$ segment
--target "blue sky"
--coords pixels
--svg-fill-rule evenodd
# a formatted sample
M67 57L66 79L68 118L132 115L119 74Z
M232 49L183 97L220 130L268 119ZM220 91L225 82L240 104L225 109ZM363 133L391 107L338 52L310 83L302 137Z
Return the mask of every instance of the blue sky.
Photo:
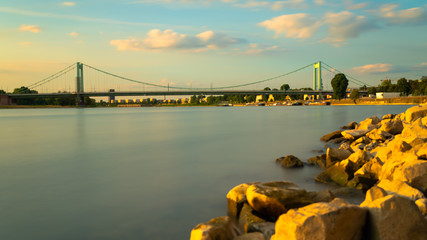
M301 0L272 1L254 0L106 0L64 1L4 0L0 4L0 88L11 90L22 85L29 85L78 61L133 79L159 84L168 84L172 86L217 87L256 81L280 75L320 60L370 85L378 85L381 79L405 77L409 79L418 79L427 74L427 1L371 1ZM309 68L294 75L257 86L252 88L277 87L287 82L292 88L311 87L313 69ZM323 78L326 88L330 86L331 73L324 71Z

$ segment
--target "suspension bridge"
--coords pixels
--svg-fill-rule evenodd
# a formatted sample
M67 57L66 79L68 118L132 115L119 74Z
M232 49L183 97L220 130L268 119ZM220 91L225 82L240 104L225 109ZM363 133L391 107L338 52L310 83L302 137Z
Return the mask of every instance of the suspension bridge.
M46 97L76 97L79 104L84 97L108 97L113 100L116 96L161 96L184 95L190 96L195 95L204 95L202 96L217 95L244 94L246 95L275 94L298 95L323 95L332 94L332 90L325 90L323 84L322 69L334 74L342 72L324 62L319 61L274 77L246 83L226 86L197 88L171 85L169 83L165 84L159 84L142 81L126 77L116 74L82 63L78 62L67 67L41 80L26 86L29 89L35 89L38 93L23 93L17 92L8 95L12 99ZM313 81L311 90L253 90L258 84L270 82L279 79L283 79L291 75L309 68L313 67ZM346 74L347 79L354 84L361 86L368 85ZM98 86L103 86L102 90Z

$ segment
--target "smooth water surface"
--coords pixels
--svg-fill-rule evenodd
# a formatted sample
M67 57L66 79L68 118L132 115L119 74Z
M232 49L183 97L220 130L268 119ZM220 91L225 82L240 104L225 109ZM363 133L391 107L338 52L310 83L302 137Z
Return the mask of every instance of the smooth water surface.
M199 223L226 214L226 193L234 186L244 182L282 180L292 181L309 190L320 190L329 187L314 182L313 178L320 172L317 168L310 167L294 170L285 170L276 165L274 160L282 156L292 154L304 160L315 155L311 150L321 150L324 144L319 141L319 137L353 121L360 121L370 116L404 112L409 106L307 106L301 107L236 107L230 108L208 107L156 108L39 109L0 109L1 138L0 143L0 239L14 240L29 239L37 240L68 239L189 239L191 229Z

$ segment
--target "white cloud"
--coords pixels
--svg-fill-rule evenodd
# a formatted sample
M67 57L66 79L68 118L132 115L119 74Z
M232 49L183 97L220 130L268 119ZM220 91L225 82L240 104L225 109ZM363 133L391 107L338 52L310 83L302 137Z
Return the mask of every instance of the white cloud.
M34 33L39 33L41 30L38 26L34 25L28 25L22 24L20 28L18 29L21 31L28 31Z
M363 32L371 30L375 28L375 25L364 16L357 16L353 13L345 11L338 13L327 13L324 18L324 24L328 26L328 37L322 41L330 43L335 46L339 46L346 43L344 42L350 38L355 38L359 36Z
M326 1L324 0L314 0L314 3L317 5L326 5Z
M75 32L70 32L72 33L68 33L67 35L72 37L76 37L79 36L79 33Z
M380 8L378 12L379 17L380 17L388 21L389 24L419 24L425 22L427 22L427 14L426 10L420 7L413 8L402 10L398 10L396 9L400 6L396 4L385 4L380 7Z
M259 7L266 6L270 5L270 2L266 1L262 1L250 0L246 1L248 2L243 3L235 4L235 6L244 8L248 8Z
M347 5L347 9L352 10L362 9L366 8L369 4L369 2L355 3L357 4L353 3L353 0L348 0L344 3Z
M280 34L284 33L286 37L291 38L310 38L321 25L321 22L315 19L315 18L308 14L300 13L295 14L284 15L267 20L258 24L259 26L267 28L267 29L275 31L277 38Z
M394 67L390 64L378 63L374 64L370 64L363 66L358 67L354 67L353 70L359 73L382 73L391 71L393 68Z
M62 4L60 5L70 7L75 6L75 2L62 2Z
M276 1L271 3L271 9L276 11L284 9L296 9L307 8L308 6L308 4L304 1L306 0L290 0L286 1Z
M24 46L29 46L33 45L33 42L20 42L19 45Z
M116 47L118 51L127 50L152 50L171 49L195 52L200 52L228 47L228 46L245 42L244 40L230 37L224 34L219 34L212 31L205 31L194 36L177 33L170 29L162 31L158 29L152 29L147 34L147 38L143 39L134 39L136 38L114 40L110 41L110 44Z

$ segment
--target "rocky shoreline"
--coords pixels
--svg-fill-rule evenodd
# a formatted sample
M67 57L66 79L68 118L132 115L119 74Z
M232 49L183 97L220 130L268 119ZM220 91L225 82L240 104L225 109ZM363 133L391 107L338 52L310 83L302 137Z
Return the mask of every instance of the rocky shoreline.
M227 195L227 216L215 218L208 222L197 225L191 232L190 240L244 240L337 239L360 239L385 240L392 239L423 240L427 239L427 104L410 108L406 112L396 115L389 114L380 119L374 116L359 123L353 122L339 130L323 136L321 140L326 142L326 153L309 159L307 163L317 165L325 170L316 177L316 181L326 183L332 182L344 187L359 190L365 192L365 200L360 204L349 203L332 191L309 192L292 183L283 181L262 183L243 183L230 190ZM291 155L275 160L283 167L303 167L303 162Z

